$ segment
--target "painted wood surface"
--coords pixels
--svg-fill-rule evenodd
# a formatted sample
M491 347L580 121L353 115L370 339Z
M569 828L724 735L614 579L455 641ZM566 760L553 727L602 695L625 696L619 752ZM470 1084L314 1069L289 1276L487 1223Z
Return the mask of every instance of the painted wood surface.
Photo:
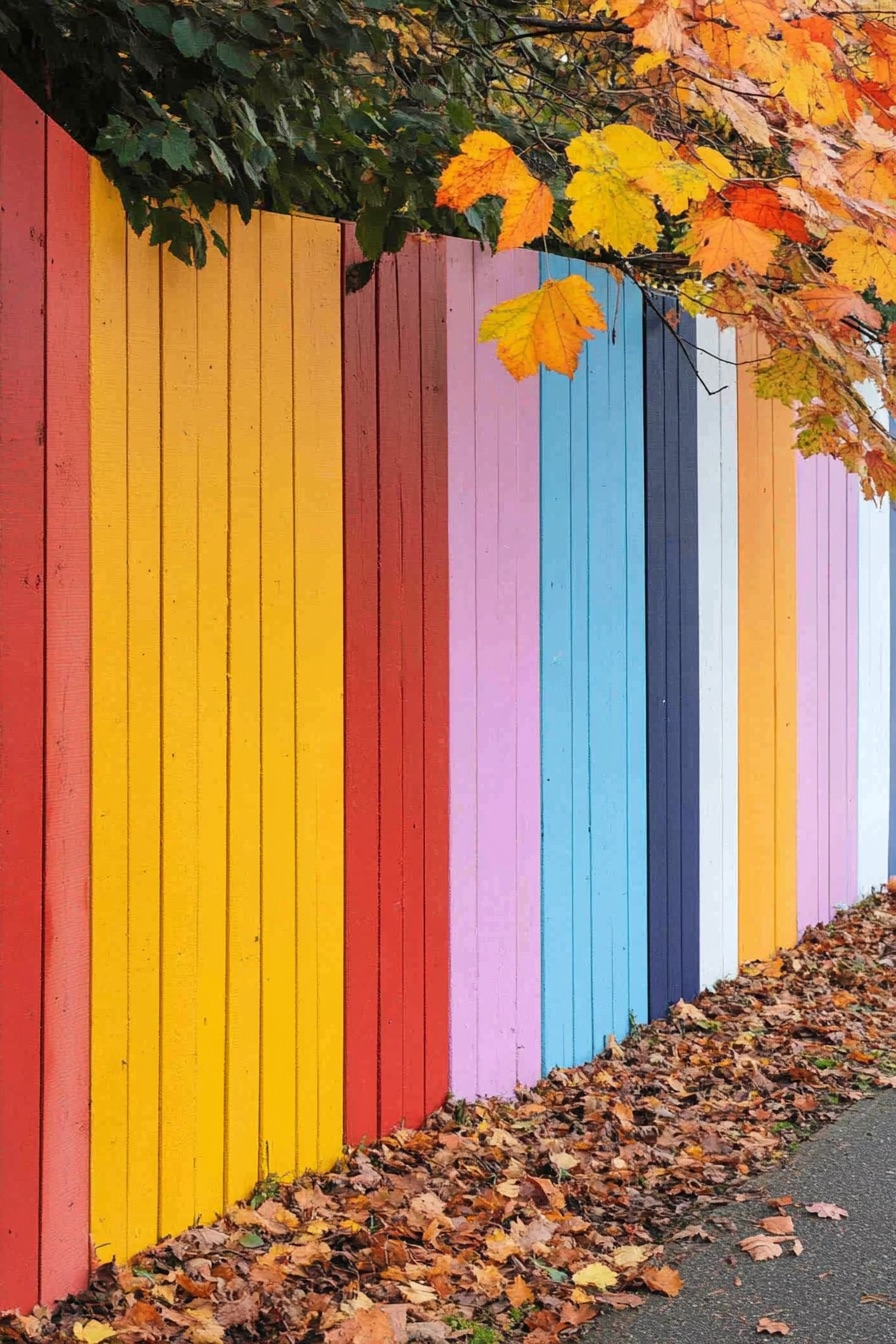
M412 240L398 258L387 258L370 284L344 299L345 503L346 743L346 1134L350 1143L420 1121L445 1098L448 1086L448 587L445 270L445 245ZM361 258L350 232L343 237L346 269Z
M698 539L697 379L692 357L682 345L694 350L696 319L679 311L675 303L658 297L645 299L645 358L644 381L646 488L647 806L648 828L648 999L650 1018L663 1016L671 1003L696 995L700 980L700 670ZM670 312L677 320L675 333L665 319Z
M796 465L789 414L776 403L756 398L751 371L764 352L755 336L748 333L737 335L738 376L739 742L739 955L742 962L769 956L777 947L793 945L797 933L796 880L797 681L796 662Z
M89 388L89 166L86 154L51 121L46 122L46 360L45 763L41 1209L40 1299L49 1302L83 1286L89 1261L90 825Z
M647 888L643 354L643 322L640 292L628 285L620 292L604 271L587 271L612 330L588 343L574 381L544 372L541 382L542 823L543 827L542 1063L545 1070L590 1059L609 1035L625 1036L631 1015L643 1021L647 1012ZM542 278L586 273L585 266L553 258L542 262Z
M736 341L733 331L722 332L711 318L696 318L697 413L700 696L700 946L699 981L704 988L738 971L738 861L737 838L738 780L738 562L737 475L737 392Z
M93 651L94 901L92 1223L101 1254L129 1254L246 1194L260 1175L328 1165L338 1155L342 1136L342 610L339 227L305 220L218 217L232 254L195 273L125 232L120 207L97 171L92 190Z
M475 343L481 318L495 304L538 286L538 261L533 253L509 253L493 258L459 240L447 241L448 452L450 592L451 1002L451 1091L459 1097L509 1095L518 1081L531 1085L541 1072L540 971L540 706L539 683L539 391L536 379L517 384L496 361L493 348Z
M858 500L858 568L857 811L857 885L853 897L862 897L884 885L889 874L890 744L890 602L890 504ZM883 424L887 423L878 392L872 384L861 390Z
M858 572L858 496L855 483L836 460L820 457L797 460L798 616L798 929L830 919L837 907L856 899L856 801L857 743L856 739Z

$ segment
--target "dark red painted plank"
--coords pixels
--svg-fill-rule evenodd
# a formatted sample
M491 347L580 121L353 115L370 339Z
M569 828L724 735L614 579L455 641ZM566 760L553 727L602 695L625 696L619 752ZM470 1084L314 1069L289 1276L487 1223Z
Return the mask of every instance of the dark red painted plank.
M345 295L343 305L344 448L345 727L345 1133L350 1144L379 1134L378 1094L379 878L379 770L378 501L376 283L372 282L359 292ZM362 259L351 230L343 230L344 271Z
M346 1130L349 1141L420 1121L445 1098L448 1066L448 850L447 527L444 256L441 245L411 241L400 256L385 258L367 288L345 297L346 747ZM346 263L360 258L347 236Z
M425 782L424 813L425 847L425 1059L424 1108L427 1114L441 1107L447 1095L449 1071L449 771L448 748L449 698L447 406L446 286L446 258L444 242L420 244L423 516L423 557L425 580L423 595Z
M40 1147L44 652L44 190L45 120L31 102L8 81L0 83L0 563L0 1306L30 1309L38 1297Z
M89 165L86 153L50 121L47 126L46 471L46 683L44 921L44 1018L40 1297L47 1303L85 1286L89 1264L89 1219L90 685L89 336Z

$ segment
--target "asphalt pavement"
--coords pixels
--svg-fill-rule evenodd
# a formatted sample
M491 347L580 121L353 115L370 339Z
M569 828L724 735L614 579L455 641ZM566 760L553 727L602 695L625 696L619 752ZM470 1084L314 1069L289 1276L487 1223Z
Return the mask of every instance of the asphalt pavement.
M668 1242L665 1263L676 1266L685 1282L679 1297L672 1299L650 1295L639 1309L610 1313L582 1330L580 1344L738 1344L770 1337L756 1329L762 1317L788 1325L791 1344L896 1344L896 1088L862 1102L800 1146L788 1160L753 1185L749 1202L699 1207L688 1222L700 1224L714 1239L711 1243ZM780 1258L755 1264L736 1243L759 1230L758 1221L777 1212L766 1203L769 1197L790 1195L798 1207L824 1201L846 1210L849 1218L831 1221L788 1207L804 1250L798 1257L785 1245Z

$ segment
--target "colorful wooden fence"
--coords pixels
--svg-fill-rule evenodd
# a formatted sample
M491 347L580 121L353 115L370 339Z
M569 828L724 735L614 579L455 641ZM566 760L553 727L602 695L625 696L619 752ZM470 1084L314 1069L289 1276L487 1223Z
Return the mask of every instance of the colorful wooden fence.
M556 1066L584 1062L635 1023L796 939L798 931L886 881L895 854L896 546L889 510L863 503L838 463L796 458L787 412L754 396L755 339L722 332L579 263L522 253L492 258L467 241L414 239L357 293L343 283L358 255L351 231L328 221L220 214L230 253L197 274L133 237L102 173L10 84L0 86L0 1169L0 1305L29 1307L82 1284L92 1237L101 1257L126 1256L247 1194L260 1176L328 1166L348 1143L421 1121L449 1095L509 1094ZM517 386L475 334L493 303L573 270L589 277L608 316L571 381L549 373Z

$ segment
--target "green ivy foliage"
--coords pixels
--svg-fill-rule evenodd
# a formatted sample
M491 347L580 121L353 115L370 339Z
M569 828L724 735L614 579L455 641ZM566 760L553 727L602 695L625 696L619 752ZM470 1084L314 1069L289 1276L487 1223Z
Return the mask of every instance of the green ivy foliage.
M490 241L496 236L496 210L476 209L463 219L434 205L440 166L474 125L491 125L517 140L516 122L495 91L492 53L496 23L509 23L514 0L479 8L462 0L417 0L412 7L395 0L0 0L0 66L84 147L97 155L120 193L132 226L186 262L204 265L209 241L225 246L208 222L216 203L233 204L246 219L254 206L356 220L360 246L372 261L384 251L398 251L411 230L466 233Z

